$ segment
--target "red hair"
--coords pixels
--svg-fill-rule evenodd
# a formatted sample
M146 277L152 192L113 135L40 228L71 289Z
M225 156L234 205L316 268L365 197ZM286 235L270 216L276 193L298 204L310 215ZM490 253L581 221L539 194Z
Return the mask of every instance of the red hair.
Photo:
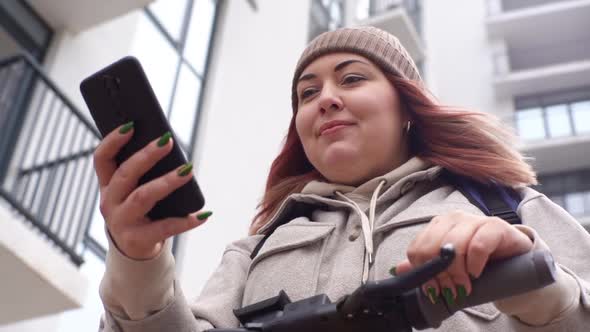
M486 183L493 181L502 185L513 187L525 186L537 183L535 173L519 151L515 148L516 136L510 131L495 117L487 113L472 111L461 108L440 105L432 95L419 83L388 74L388 78L395 88L401 100L403 108L407 111L412 123L409 140L411 156L417 156L434 164L439 165L454 173L469 177L479 182ZM322 179L322 175L315 169L306 156L295 128L295 112L294 112L282 150L273 162L269 174L264 195L258 207L259 209L250 227L250 234L254 234L259 229L266 224L286 197L293 193L300 192L310 180Z

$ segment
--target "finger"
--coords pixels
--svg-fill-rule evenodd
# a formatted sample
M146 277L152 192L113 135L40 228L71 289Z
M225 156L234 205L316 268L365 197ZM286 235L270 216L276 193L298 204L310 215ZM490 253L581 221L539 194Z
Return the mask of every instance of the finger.
M440 288L440 292L441 296L445 301L449 305L456 305L457 293L453 280L448 272L445 271L437 275L436 279L438 284Z
M455 287L456 293L456 298L458 303L461 304L462 300L463 302L467 296L471 294L472 290L472 287L471 280L468 275L467 277L461 276L463 277L451 277L453 283Z
M194 213L184 218L168 218L140 226L142 235L147 242L154 244L164 241L170 237L183 233L200 226L209 220L210 212L201 212L197 213ZM204 219L199 219L199 216L204 216Z
M408 248L407 252L407 256L412 265L419 266L439 255L442 242L442 240L447 233L454 227L457 221L453 218L449 218L448 216L440 216L434 218L428 225L412 242Z
M436 304L438 301L440 297L441 292L440 291L440 287L438 282L437 279L432 279L434 280L430 280L423 285L422 288L423 293L428 297L432 304Z
M393 267L390 271L391 274L395 276L404 274L412 270L413 266L408 260L404 260Z
M502 224L493 219L489 219L480 227L479 227L471 239L469 243L466 255L466 267L469 274L476 278L480 276L490 256L496 249L502 241L503 234L502 229Z
M96 148L94 154L94 165L98 179L99 185L101 188L107 185L117 168L115 157L122 147L130 141L133 131L133 122L128 123L123 125L114 130L106 136Z
M474 216L470 216L462 222L455 225L444 237L442 241L443 244L451 243L455 249L455 257L452 263L447 270L453 281L459 281L469 294L471 289L471 284L466 266L466 254L471 239L474 235L478 228L484 224L485 218Z
M140 178L158 162L172 150L173 144L169 131L161 137L154 140L133 155L120 165L113 175L108 188L108 199L113 203L117 204L121 202L135 189Z
M421 287L424 293L430 300L434 304L436 304L438 300L440 292L440 288L436 279L427 282ZM391 274L395 276L402 275L409 272L414 268L409 260L405 260L400 263L394 266L391 270Z
M157 203L191 180L192 176L192 164L188 163L162 176L144 184L135 189L125 200L121 205L122 212L127 216L126 221L131 222L139 219L147 214Z
M533 246L533 241L529 237L512 225L509 224L503 220L498 220L505 227L502 227L504 234L501 242L496 250L490 255L490 259L504 258L511 257L515 255L523 254L531 250Z

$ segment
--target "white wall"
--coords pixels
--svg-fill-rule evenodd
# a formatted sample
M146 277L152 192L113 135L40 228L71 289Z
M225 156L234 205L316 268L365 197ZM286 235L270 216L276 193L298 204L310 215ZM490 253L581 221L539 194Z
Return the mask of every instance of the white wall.
M290 83L296 62L306 44L309 9L309 1L286 1L258 0L258 11L253 11L246 1L228 1L218 36L216 51L210 73L204 108L204 115L201 119L196 150L196 176L206 198L206 208L214 212L208 223L187 234L180 269L180 280L185 293L189 297L196 295L219 262L224 248L229 242L246 236L248 227L262 194L271 162L277 154L291 118Z
M512 102L508 100L498 100L494 94L493 81L493 64L492 57L494 44L487 36L485 21L486 15L486 1L460 0L449 1L429 0L423 0L424 25L423 36L427 50L426 73L429 86L444 104L455 105L502 115L512 112Z

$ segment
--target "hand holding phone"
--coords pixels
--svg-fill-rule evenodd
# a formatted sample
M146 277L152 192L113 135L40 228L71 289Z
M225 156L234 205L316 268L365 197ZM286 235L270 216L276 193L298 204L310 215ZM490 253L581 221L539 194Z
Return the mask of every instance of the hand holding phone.
M130 258L137 259L149 259L158 255L166 239L199 226L205 222L210 213L193 213L183 217L168 217L154 222L145 215L159 201L192 180L191 164L181 166L161 176L142 185L137 186L138 181L141 176L173 151L174 142L166 136L155 139L118 166L115 157L132 138L134 133L134 128L127 125L123 125L106 136L95 150L94 161L101 193L100 210L106 222L108 230L118 249ZM129 130L121 132L121 128Z
M153 247L163 240L153 242L157 239L164 238L193 227L201 222L193 213L201 209L205 203L200 189L192 176L181 177L177 174L182 166L187 168L187 161L178 143L174 139L173 132L139 63L134 57L125 57L83 80L80 89L96 125L104 138L95 153L95 166L101 189L101 211L114 238L120 248L127 254L135 258L149 254L147 248L140 248L132 255L121 247L127 246L119 242L134 243L136 235L141 233ZM144 233L131 231L132 225L145 229ZM151 227L148 221L161 220ZM122 128L130 130L124 133L119 132Z

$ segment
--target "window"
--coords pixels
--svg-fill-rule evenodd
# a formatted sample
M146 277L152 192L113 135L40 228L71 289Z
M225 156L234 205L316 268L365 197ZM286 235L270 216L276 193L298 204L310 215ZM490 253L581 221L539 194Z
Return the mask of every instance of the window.
M539 184L534 188L546 194L551 200L565 209L574 217L585 217L590 216L590 169L585 169L564 173L545 175L539 176Z
M155 21L159 22L164 30L175 42L179 43L182 37L184 17L187 10L188 0L169 0L165 1L159 0L149 5L148 8L155 17Z
M534 140L582 135L590 134L590 87L564 91L560 91L537 96L532 96L518 97L515 102L516 106L515 120L518 133L523 140Z
M530 109L520 110L516 113L516 123L518 132L521 138L525 140L532 140L545 138L545 133L543 117L542 113L542 109L538 108L534 108Z
M576 102L571 105L572 115L575 131L578 134L586 134L590 133L590 101L583 101L581 102Z
M158 98L167 115L184 151L189 157L192 153L193 144L192 139L200 103L201 89L205 78L206 62L216 14L216 2L212 0L157 0L146 8L144 16L140 22L133 47L133 53L142 63Z
M570 121L570 117L568 113L568 104L560 104L551 106L544 108L547 115L547 119L548 131L549 137L555 137L572 136L572 127Z

